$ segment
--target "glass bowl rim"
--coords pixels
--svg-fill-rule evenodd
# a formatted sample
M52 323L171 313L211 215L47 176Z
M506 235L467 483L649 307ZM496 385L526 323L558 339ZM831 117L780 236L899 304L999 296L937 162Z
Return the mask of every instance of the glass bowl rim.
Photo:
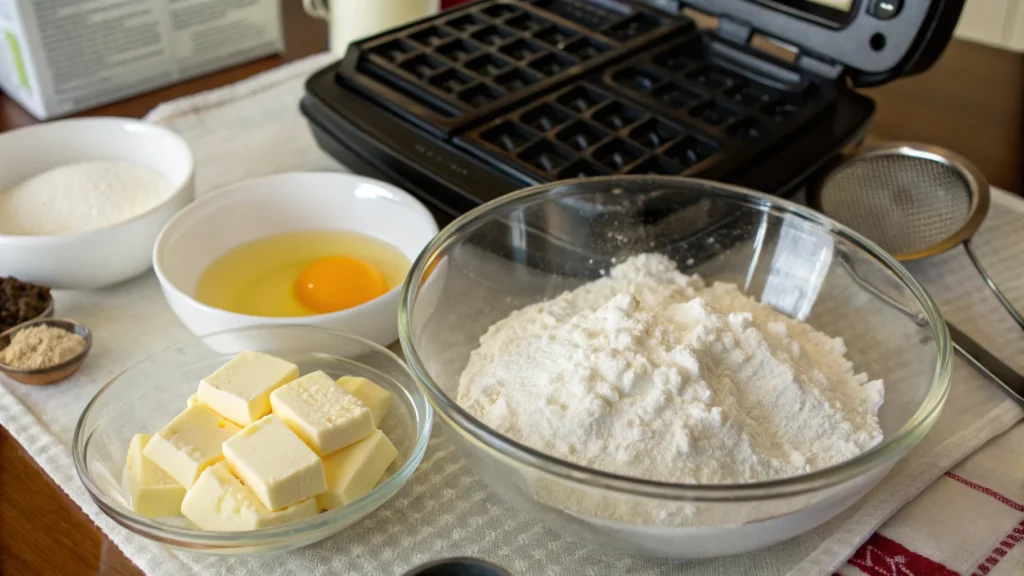
M150 354L132 364L113 377L96 392L83 410L75 426L72 442L72 454L76 473L94 502L111 518L132 531L151 539L170 544L190 547L205 546L214 549L245 547L257 547L279 539L290 539L309 533L313 533L354 516L361 516L375 509L392 497L411 477L423 459L430 440L433 421L433 411L421 388L405 362L391 350L358 336L317 326L294 324L276 324L238 327L184 339ZM315 332L353 341L387 357L408 373L416 385L410 392L414 405L422 401L422 417L416 417L416 438L409 458L388 478L362 497L346 505L296 522L262 529L239 532L220 532L197 530L169 525L140 515L112 499L93 482L85 463L85 423L95 404L105 392L127 373L144 363L183 345L193 344L212 338L257 331L290 329ZM420 414L420 406L416 406L416 414ZM380 501L381 494L387 495Z
M399 338L408 366L441 418L460 434L468 436L495 457L589 487L646 497L678 501L749 501L798 495L838 485L861 476L887 461L893 455L908 450L920 441L934 422L949 392L952 360L948 329L936 304L925 290L901 264L878 245L851 229L809 208L785 199L738 186L701 179L666 176L607 176L562 180L528 187L483 204L451 222L429 243L416 259L403 285L399 309ZM440 254L452 244L485 223L507 215L507 211L534 203L544 197L572 196L581 185L587 189L604 186L643 183L673 188L680 193L713 194L749 209L795 217L849 243L897 277L903 287L911 292L924 313L936 347L936 357L932 380L924 400L902 427L870 449L847 461L803 475L745 484L691 484L654 481L602 471L559 459L500 434L464 410L433 380L412 343L411 313L426 270L438 263Z

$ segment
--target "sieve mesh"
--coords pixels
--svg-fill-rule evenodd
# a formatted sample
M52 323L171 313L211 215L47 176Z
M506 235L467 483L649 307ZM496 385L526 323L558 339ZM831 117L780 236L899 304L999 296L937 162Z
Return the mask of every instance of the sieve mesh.
M924 250L937 245L960 231L968 223L972 208L972 189L967 179L955 168L941 162L907 155L890 154L862 157L841 167L828 178L819 193L818 202L823 213L868 237L893 254L905 254Z

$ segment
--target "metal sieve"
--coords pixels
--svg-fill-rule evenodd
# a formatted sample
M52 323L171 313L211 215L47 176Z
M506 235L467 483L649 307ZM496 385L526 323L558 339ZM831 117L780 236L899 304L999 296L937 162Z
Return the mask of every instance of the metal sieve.
M903 262L939 254L962 243L969 258L997 299L1023 330L1024 319L1004 295L982 265L971 244L971 238L985 219L989 206L989 185L980 171L959 155L941 148L922 144L896 143L865 150L850 157L824 179L810 199L812 207L868 237Z

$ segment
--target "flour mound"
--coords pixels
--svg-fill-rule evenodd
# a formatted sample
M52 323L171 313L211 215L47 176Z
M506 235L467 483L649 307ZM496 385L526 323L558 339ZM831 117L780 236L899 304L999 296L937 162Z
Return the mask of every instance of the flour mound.
M883 382L854 372L842 340L824 335L807 324L789 318L743 294L735 284L715 283L708 287L699 277L681 274L669 258L654 254L637 255L612 269L608 276L547 301L522 308L490 327L472 354L460 381L458 403L500 433L553 456L582 465L624 475L677 483L747 483L798 475L844 462L883 440L877 416L883 397Z

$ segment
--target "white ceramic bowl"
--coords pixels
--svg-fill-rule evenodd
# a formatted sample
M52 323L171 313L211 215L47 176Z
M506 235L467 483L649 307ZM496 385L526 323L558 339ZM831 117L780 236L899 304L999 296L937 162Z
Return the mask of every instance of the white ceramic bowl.
M240 314L208 306L194 299L194 291L201 273L217 258L232 248L259 238L288 231L326 229L355 231L384 240L399 249L412 261L438 231L436 223L427 209L411 195L389 184L356 175L328 172L278 174L238 183L203 197L183 210L168 223L157 240L153 253L153 265L167 301L180 320L195 334L201 335L244 326L297 324L318 326L360 336L384 346L397 340L397 315L399 288L360 306L332 313L299 317L265 317Z
M45 171L65 164L89 161L125 161L144 165L160 173L174 185L175 191L159 205L130 219L107 227L70 234L34 236L0 235L0 272L27 281L60 289L82 289L102 287L124 281L150 268L152 247L159 232L172 216L193 199L193 157L185 141L168 129L138 120L123 118L81 118L34 125L0 134L0 192Z

